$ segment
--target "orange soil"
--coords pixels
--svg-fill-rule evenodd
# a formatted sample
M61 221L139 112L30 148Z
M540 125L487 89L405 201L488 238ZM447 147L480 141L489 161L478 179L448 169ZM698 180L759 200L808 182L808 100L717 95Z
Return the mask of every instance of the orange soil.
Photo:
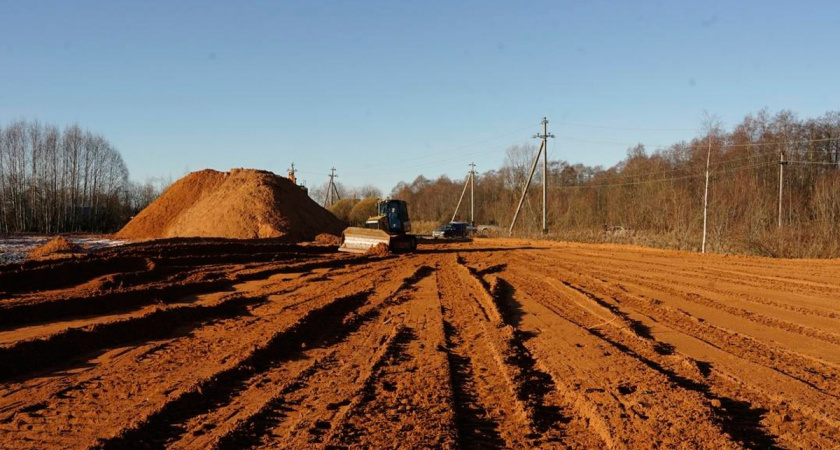
M321 245L332 245L337 246L341 244L341 237L332 234L324 233L316 236L314 242Z
M379 243L379 244L372 246L364 253L369 256L386 256L390 254L390 251L387 245L383 243Z
M206 170L192 173L174 183L154 202L142 211L117 234L116 238L141 239L168 237L221 237L242 239L284 237L292 241L313 240L319 234L326 233L337 235L344 229L344 224L332 214L318 205L301 189L288 179L266 171L247 169L234 169L229 172Z
M81 251L81 247L71 242L62 236L56 236L56 237L35 248L28 253L28 257L32 259L38 259L50 257L59 254L77 253Z
M704 255L612 245L591 245L500 239L423 246L416 253L381 259L334 252L334 246L292 245L273 240L176 239L127 245L72 260L36 262L0 270L0 442L7 448L149 447L188 448L532 448L837 448L840 439L840 261L805 261Z

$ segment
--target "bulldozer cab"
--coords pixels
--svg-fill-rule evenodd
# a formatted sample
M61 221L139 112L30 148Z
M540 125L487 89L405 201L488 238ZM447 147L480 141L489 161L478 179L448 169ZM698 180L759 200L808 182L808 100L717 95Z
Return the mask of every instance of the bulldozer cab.
M377 215L369 218L365 223L365 228L349 227L343 231L343 242L338 250L343 252L364 253L376 246L382 244L386 245L390 251L397 253L415 251L417 247L417 241L416 236L408 234L411 230L411 225L406 202L402 200L387 199L377 202Z
M375 227L383 230L390 234L403 234L411 231L411 226L407 208L406 202L402 200L395 200L391 199L378 202L378 216L368 220L368 227Z

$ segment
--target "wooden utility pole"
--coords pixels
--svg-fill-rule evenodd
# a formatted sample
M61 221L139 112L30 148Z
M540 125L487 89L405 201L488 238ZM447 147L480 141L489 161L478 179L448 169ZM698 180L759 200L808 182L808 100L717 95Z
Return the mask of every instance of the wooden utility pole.
M467 188L470 187L471 193L471 199L470 222L474 226L474 169L476 165L474 163L470 163L471 169L466 178L464 187L461 195L457 204L451 220L454 222L466 192Z
M529 186L537 165L544 146L546 142L542 142L538 151L534 159L520 199L509 229L509 235L512 235L512 231L517 219L526 195Z
M704 205L703 228L703 233L702 242L701 253L705 253L707 230L707 210L708 198L709 176L710 157L711 149L711 135L708 138L708 145L707 158L705 182Z
M547 165L547 139L556 137L554 135L547 132L547 127L548 121L545 117L542 122L543 126L543 134L534 134L533 138L540 138L542 142L533 162L519 202L509 229L509 235L512 235L512 231L517 219L526 195L541 154L543 157L543 205L542 233L546 235L548 231L547 220L547 174L548 170Z
M473 161L470 165L471 166L470 175L471 204L470 220L471 226L475 226L474 215L474 181L475 169L476 165Z
M463 187L462 193L457 204L451 220L453 223L456 219L456 217L465 194L470 182L470 176L469 173L465 180L464 189Z
M543 214L542 223L542 234L548 234L547 211L547 196L548 178L547 155L547 140L549 137L554 138L554 135L547 132L548 119L544 117L542 121L543 129L543 134L536 134L532 137L542 139L542 143L541 147L543 151L543 197L542 210Z
M297 184L296 177L296 176L297 169L295 169L295 164L291 162L291 167L288 172L288 179L290 179L293 183Z
M335 173L336 168L332 167L329 176L329 183L325 197L323 207L325 208L340 200L340 196L338 192L335 183L333 179L339 177Z
M778 228L781 229L782 225L782 207L783 185L783 171L784 167L787 163L784 159L784 152L780 149L780 163L779 182L778 217Z

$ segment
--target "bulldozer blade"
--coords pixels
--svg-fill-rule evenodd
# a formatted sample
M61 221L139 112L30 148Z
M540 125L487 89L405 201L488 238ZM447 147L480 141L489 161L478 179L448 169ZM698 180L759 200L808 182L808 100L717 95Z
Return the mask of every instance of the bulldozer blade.
M371 248L381 243L391 248L391 236L382 230L355 227L351 227L344 230L343 235L344 239L342 244L338 250L343 252L360 253L365 253Z

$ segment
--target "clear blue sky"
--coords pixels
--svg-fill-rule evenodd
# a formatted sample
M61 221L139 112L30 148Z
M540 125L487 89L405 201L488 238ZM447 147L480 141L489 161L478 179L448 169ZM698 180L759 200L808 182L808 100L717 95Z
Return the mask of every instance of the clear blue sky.
M473 159L479 172L500 167L506 147L532 141L543 115L550 119L549 131L558 136L549 146L550 158L609 166L625 157L627 143L642 142L650 150L698 135L704 111L720 116L727 128L761 108L792 110L802 117L815 117L840 107L837 46L840 41L840 2L722 1L310 1L0 1L0 125L24 117L63 126L74 122L106 136L123 155L135 180L170 175L176 179L186 172L207 168L256 167L283 173L293 161L310 187L324 182L332 165L347 185L374 184L387 193L399 180L412 181L417 175L463 177Z

